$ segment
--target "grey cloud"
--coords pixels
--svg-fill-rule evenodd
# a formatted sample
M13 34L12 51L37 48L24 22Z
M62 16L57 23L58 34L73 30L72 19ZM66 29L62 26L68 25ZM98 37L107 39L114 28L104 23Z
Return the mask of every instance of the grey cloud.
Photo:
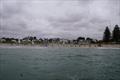
M100 24L101 23L102 24L107 22L108 20L97 18L93 18L89 21L93 24Z
M4 18L8 18L15 15L20 13L22 9L22 3L18 1L14 0L10 1L11 0L1 0L1 4L0 17Z
M58 37L71 38L75 38L79 36L88 36L96 38L101 38L103 33L104 28L108 25L111 25L110 28L113 28L115 24L116 24L120 25L120 1L118 0L55 0L51 1L47 0L39 0L41 1L35 0L37 1L31 0L1 0L2 4L2 8L0 5L0 36L7 36L14 37L18 36L21 37L29 35L31 35L39 37Z
M83 4L84 5L92 3L94 0L78 0L80 4Z

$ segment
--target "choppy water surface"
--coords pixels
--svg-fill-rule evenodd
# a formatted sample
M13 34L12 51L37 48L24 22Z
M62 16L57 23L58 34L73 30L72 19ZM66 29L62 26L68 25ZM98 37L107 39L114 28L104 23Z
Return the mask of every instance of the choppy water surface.
M120 49L91 49L73 48L51 48L33 49L7 49L3 48L5 49L0 49L0 80L120 80Z

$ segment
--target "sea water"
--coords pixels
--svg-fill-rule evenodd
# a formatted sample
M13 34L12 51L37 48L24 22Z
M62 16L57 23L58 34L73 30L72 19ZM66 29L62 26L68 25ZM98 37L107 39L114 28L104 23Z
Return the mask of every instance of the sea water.
M120 80L120 49L108 49L82 48L42 48L38 49L32 48L1 48L0 51L0 80Z

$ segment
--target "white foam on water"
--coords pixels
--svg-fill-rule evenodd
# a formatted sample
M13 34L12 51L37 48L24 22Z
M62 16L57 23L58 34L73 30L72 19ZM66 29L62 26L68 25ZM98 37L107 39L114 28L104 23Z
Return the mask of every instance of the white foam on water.
M48 47L35 46L17 46L13 45L15 46L3 45L1 46L0 47L1 48L9 48L14 49L21 48L34 49L44 49Z
M110 47L97 47L97 49L120 49L120 48Z

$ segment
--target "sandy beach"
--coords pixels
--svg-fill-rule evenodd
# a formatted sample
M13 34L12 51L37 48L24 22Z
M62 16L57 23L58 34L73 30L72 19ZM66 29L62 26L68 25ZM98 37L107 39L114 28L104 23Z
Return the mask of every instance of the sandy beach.
M35 45L17 45L5 44L0 44L0 48L40 48L38 49L42 48L46 48L46 47Z
M60 47L65 48L93 48L104 49L107 48L105 49L111 48L109 49L115 48L120 49L120 44L102 44L101 47L96 44L86 45L46 45L48 46L40 45L29 45L15 44L0 44L0 48L36 48L40 49L41 48L62 48Z

